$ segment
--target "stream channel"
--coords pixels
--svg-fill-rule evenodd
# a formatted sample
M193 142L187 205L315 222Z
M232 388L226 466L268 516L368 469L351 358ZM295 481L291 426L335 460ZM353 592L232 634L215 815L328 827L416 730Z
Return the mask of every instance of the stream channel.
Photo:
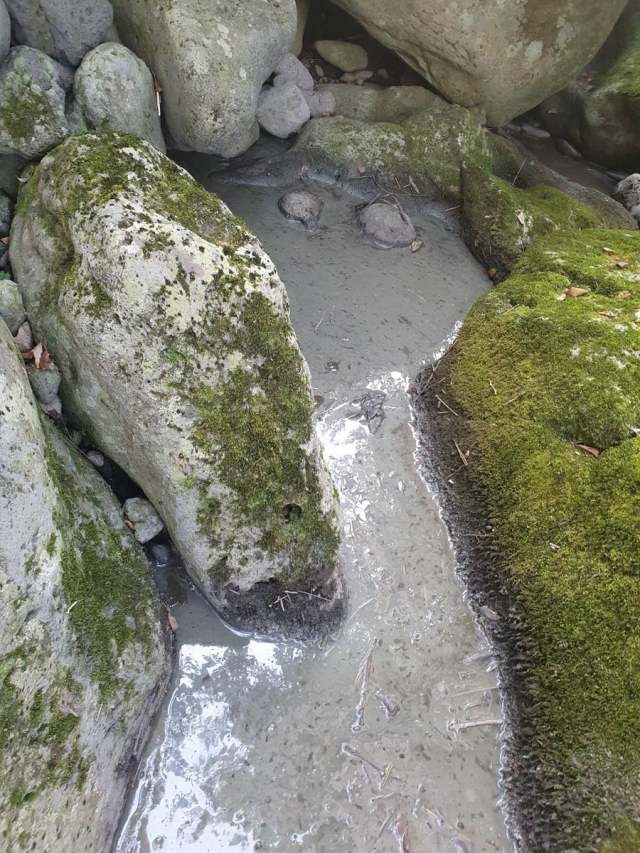
M341 554L350 612L340 633L316 647L262 641L232 632L192 589L178 565L158 568L159 583L167 592L178 627L178 657L173 681L136 779L130 805L117 846L117 853L275 851L303 850L312 853L504 853L513 850L499 805L501 702L490 651L468 608L450 542L437 506L417 467L407 384L445 345L476 298L489 287L489 280L437 206L410 212L424 246L418 251L377 249L365 243L354 217L360 199L334 188L308 185L326 203L318 231L312 234L281 216L276 203L286 188L219 185L207 173L207 157L187 164L208 189L215 190L253 230L275 262L289 294L293 324L312 372L318 432L341 499L343 540ZM359 415L358 400L370 391L383 391L385 418L374 433ZM272 606L296 607L296 592Z

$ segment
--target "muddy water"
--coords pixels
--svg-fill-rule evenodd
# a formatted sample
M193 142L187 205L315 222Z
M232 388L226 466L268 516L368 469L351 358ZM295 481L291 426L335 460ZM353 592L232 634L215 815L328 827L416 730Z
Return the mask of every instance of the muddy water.
M355 199L330 189L316 188L326 204L319 231L312 235L281 217L276 204L283 189L223 187L219 193L258 235L276 263L289 292L293 322L311 368L317 404L317 426L341 497L344 535L341 555L350 598L350 614L342 632L320 649L262 642L231 633L197 596L169 574L178 628L179 658L174 684L144 763L118 851L308 851L312 853L411 853L511 851L497 804L501 708L490 656L464 602L449 541L433 501L417 473L406 384L441 346L473 302L487 287L487 278L442 219L424 216L415 220L424 246L414 255L408 250L383 251L364 244L354 223ZM373 390L386 393L383 424L372 434L353 402ZM296 595L273 605L295 608Z

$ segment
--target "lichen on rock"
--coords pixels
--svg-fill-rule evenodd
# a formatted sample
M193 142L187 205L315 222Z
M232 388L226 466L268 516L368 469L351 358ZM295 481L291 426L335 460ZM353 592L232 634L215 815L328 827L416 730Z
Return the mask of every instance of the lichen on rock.
M0 323L0 388L4 405L0 428L0 572L3 617L0 626L0 837L5 850L108 850L117 827L128 783L170 675L170 645L167 624L145 556L121 520L120 508L102 480L41 413L33 397L20 355L4 325Z
M287 295L274 267L253 235L217 198L196 184L187 174L139 139L121 134L90 134L72 138L44 160L20 196L11 246L12 263L35 330L46 343L63 376L61 394L67 413L141 486L162 517L196 583L228 616L238 596L228 594L230 586L244 593L265 582L296 583L303 589L326 585L327 610L334 612L342 595L335 573L338 538L335 493L311 425L312 403L309 372L289 320ZM277 613L265 610L246 614L246 625L267 630Z

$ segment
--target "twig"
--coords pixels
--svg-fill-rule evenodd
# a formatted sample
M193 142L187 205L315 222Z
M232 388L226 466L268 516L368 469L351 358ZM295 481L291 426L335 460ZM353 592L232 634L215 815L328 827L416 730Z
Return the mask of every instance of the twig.
M460 730L483 726L487 726L502 725L503 721L502 719L489 719L487 720L481 720L457 723L453 720L447 725L447 729L454 731L457 736Z
M426 303L429 301L427 300L419 294L411 289L407 287L407 290L421 300Z
M368 600L359 606L352 614L347 621L345 625L345 630L351 622L359 612L361 610L366 606L373 602L375 600L373 597Z
M69 614L77 604L78 602L78 600L76 600L70 605L66 612Z
M314 598L329 602L331 600L323 596L305 591L299 591L285 590L285 595L302 595L306 596L310 598Z
M506 406L514 402L519 399L523 396L525 395L526 391L523 390L518 392L515 396L511 398L504 403L503 402L503 406Z
M321 318L317 325L315 326L314 331L317 332L319 327L324 320L325 319L326 311L323 311L322 317Z
M492 390L494 395L497 395L498 393L496 389L491 380L489 380L489 384Z
M518 171L512 182L512 185L515 186L515 184L525 164L526 160L526 157L522 162Z
M436 396L437 400L449 410L454 416L459 417L458 413L453 410L440 396L436 394Z
M466 457L463 453L456 440L454 438L454 444L459 455L465 467L468 467L469 463L468 464L468 460Z

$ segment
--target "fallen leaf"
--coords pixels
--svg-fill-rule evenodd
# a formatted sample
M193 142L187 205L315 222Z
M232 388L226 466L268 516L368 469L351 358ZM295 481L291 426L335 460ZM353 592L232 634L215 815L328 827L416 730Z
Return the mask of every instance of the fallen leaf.
M611 311L603 311L598 313L601 314L599 315L610 318L615 318L615 313Z
M554 108L548 110L548 114L558 114L558 109Z
M27 365L28 369L37 370L58 370L43 343L39 343L29 351L23 354L23 359L28 362L34 362Z
M568 296L573 297L579 297L589 293L588 289L581 288L573 286L565 289L564 293Z
M127 527L131 530L134 531L134 526L131 521L127 520L129 519L124 519L124 522Z
M623 269L629 266L629 263L624 261L616 261L616 266L621 269Z
M517 213L517 218L524 227L526 224L526 217L525 212L522 210Z
M417 238L412 241L412 242L410 247L412 252L413 253L417 252L422 246L423 244L422 240L421 240Z
M623 290L618 293L615 298L620 299L625 299L631 296L631 292L627 290Z
M5 236L7 237L0 238L0 242L5 245L8 246L10 242L10 240L9 236Z
M411 176L409 174L408 179L409 183L413 190L414 190L415 194L420 195L419 190L416 184Z
M178 623L177 621L169 611L167 611L168 621L171 629L175 632L178 628Z
M604 252L612 254L614 253L614 250L610 248L602 246Z
M496 274L497 270L496 268L492 267L487 270L487 273L489 277L493 277Z
M579 444L574 445L581 450L597 458L600 454L600 451L595 448L585 445Z

